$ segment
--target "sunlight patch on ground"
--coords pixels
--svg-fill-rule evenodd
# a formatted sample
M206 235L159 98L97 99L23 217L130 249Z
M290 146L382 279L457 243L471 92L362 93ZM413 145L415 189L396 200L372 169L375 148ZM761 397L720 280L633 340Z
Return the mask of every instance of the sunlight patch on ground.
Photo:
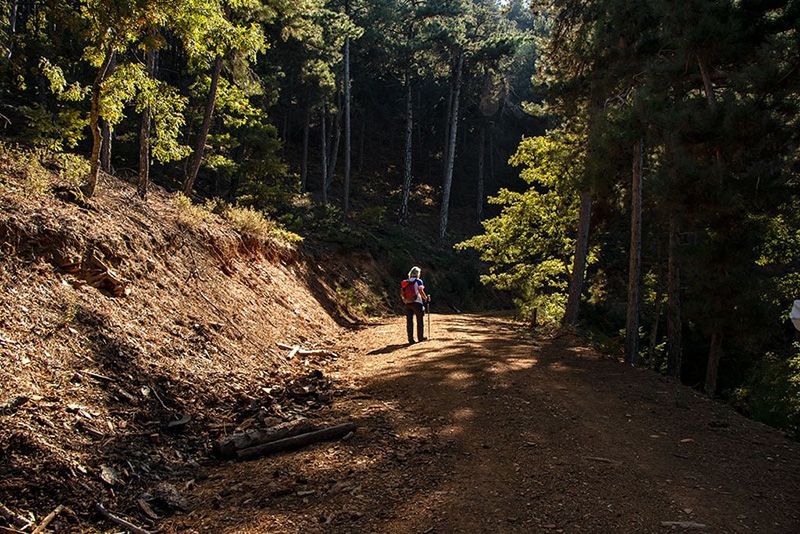
M457 382L457 383L464 382L471 384L474 379L473 374L462 370L457 370L449 373L446 378L446 381Z
M493 371L505 372L520 371L534 368L538 363L538 359L530 357L511 357L503 361L502 369L493 368Z
M474 409L467 407L462 408L458 408L453 412L452 416L455 421L463 421L468 420L474 418L475 414Z

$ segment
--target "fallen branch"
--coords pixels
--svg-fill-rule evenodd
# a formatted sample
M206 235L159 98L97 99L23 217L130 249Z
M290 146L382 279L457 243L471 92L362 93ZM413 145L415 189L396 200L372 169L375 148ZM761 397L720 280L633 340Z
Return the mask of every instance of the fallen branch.
M686 521L662 521L661 524L662 527L667 527L673 529L690 530L711 531L711 527L704 524Z
M58 514L59 514L65 509L64 505L58 505L52 512L46 516L43 520L32 532L32 534L38 534L42 533Z
M244 449L317 430L316 426L306 419L298 419L298 420L282 423L267 429L262 429L241 433L231 435L219 440L213 444L213 449L216 455L222 458L235 458L238 451Z
M0 526L0 534L28 534L23 531L19 530L9 527Z
M307 433L302 434L239 450L235 453L238 460L251 460L269 454L286 450L297 448L317 442L334 440L345 436L356 429L356 425L351 422Z
M21 530L25 530L31 526L31 522L24 518L16 514L11 510L5 506L1 501L0 503L0 514L6 519L12 523L13 525Z
M304 356L315 355L321 355L336 358L339 356L334 352L323 349L303 349L296 345L290 345L282 343L276 343L277 347L287 350L291 352L287 355L287 359L291 359L296 355Z
M150 532L139 527L123 519L112 514L105 509L102 504L96 502L95 506L96 510L105 518L135 534L151 534Z
M89 372L88 370L83 373L90 377L100 381L112 383L112 382L116 382L116 379L109 377L90 371Z

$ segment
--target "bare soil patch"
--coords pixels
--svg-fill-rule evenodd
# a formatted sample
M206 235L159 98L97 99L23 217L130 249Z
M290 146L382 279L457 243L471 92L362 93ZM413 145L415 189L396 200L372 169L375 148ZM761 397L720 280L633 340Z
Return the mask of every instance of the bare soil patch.
M246 463L222 465L189 492L193 511L161 525L169 532L390 532L394 533L507 532L609 532L632 533L684 531L792 533L800 530L800 446L774 430L755 423L669 379L611 361L572 336L533 340L518 324L500 317L464 315L433 315L433 339L413 345L404 345L404 326L400 319L361 330L350 338L352 355L340 362L333 377L339 396L330 410L340 418L356 421L359 427L353 439Z

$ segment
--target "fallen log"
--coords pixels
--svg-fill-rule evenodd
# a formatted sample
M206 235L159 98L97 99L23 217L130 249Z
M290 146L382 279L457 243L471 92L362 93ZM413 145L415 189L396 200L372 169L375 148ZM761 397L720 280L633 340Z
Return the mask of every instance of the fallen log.
M282 423L267 429L262 429L241 433L231 435L217 441L213 445L213 449L216 455L221 458L235 458L237 455L237 451L244 449L317 430L317 427L311 423L308 419L298 419L298 420Z
M350 422L278 440L246 448L236 451L236 458L241 461L254 459L269 454L291 449L299 448L314 443L325 441L329 441L341 438L356 430L356 426L354 423Z

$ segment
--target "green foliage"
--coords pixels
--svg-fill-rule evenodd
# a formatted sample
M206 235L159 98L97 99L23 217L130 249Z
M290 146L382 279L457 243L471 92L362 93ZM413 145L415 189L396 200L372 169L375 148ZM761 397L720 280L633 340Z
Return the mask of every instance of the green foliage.
M191 199L182 193L178 192L172 196L172 201L177 211L177 220L180 225L190 229L196 229L207 219L209 212L202 207L194 204Z
M302 240L302 237L287 230L277 223L265 217L263 213L251 207L231 206L227 206L222 212L222 216L231 223L234 229L247 238L263 241L275 242L285 246L289 246Z
M524 139L512 160L514 164L524 166L520 176L531 186L523 194L503 189L489 202L503 206L501 215L483 222L485 232L456 245L457 249L473 248L481 252L481 259L490 263L489 274L482 276L482 281L499 289L514 291L518 295L517 302L524 316L530 316L534 308L539 309L538 316L545 321L558 321L562 317L565 304L573 241L569 231L576 225L578 200L573 184L581 172L579 138L558 132L551 132L547 136Z
M69 189L77 187L83 177L88 171L88 165L84 158L74 155L40 148L34 149L19 148L0 141L0 186L17 192L25 196L50 195L55 187Z
M766 354L749 374L747 381L733 392L732 403L747 416L775 427L785 429L800 439L800 344L795 343L796 353L789 357L780 357L773 353Z
M112 128L120 123L125 118L125 107L133 103L135 111L140 114L147 106L151 111L151 117L155 124L154 134L151 138L153 156L157 161L166 162L185 158L190 152L189 147L179 143L178 139L185 123L183 113L187 99L180 96L175 88L150 76L143 65L137 63L121 64L105 82L100 104L101 114Z
M86 114L78 110L67 108L58 109L57 113L38 103L28 106L19 106L18 110L25 120L25 124L16 138L27 142L35 146L55 150L62 150L66 148L75 148L84 137L84 132L89 122Z

